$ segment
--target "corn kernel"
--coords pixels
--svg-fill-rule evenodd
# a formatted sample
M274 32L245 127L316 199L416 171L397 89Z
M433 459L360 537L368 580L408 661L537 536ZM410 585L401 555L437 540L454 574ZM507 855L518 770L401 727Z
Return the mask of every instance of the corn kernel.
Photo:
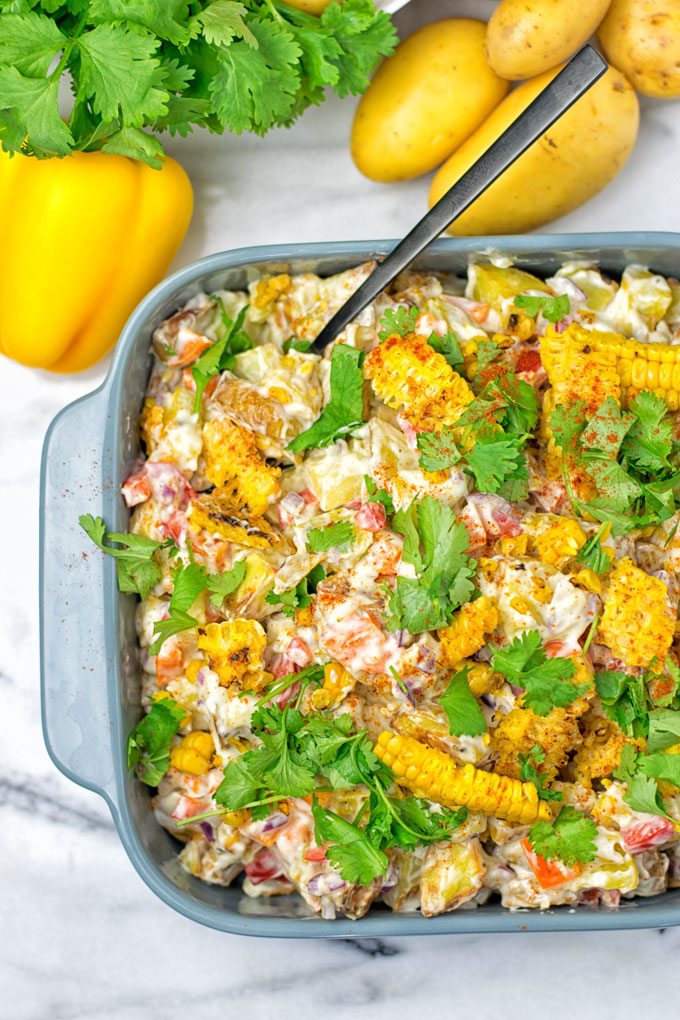
M593 570L585 568L579 571L571 577L572 582L581 587L595 594L601 594L603 589L602 580Z
M528 546L528 535L525 533L515 536L505 536L500 539L499 546L501 554L509 557L526 555Z

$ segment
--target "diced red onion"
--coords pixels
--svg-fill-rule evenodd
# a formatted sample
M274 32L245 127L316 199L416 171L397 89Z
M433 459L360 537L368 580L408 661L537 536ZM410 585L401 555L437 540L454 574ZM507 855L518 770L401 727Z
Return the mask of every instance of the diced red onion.
M287 824L289 820L288 816L282 812L278 811L274 811L264 822L262 829L263 832L270 832L280 828Z
M199 827L204 836L209 842L213 842L215 838L214 830L210 823L206 821L202 821L199 823Z
M524 692L523 688L519 686L509 682L509 685L514 695L517 697L521 696Z

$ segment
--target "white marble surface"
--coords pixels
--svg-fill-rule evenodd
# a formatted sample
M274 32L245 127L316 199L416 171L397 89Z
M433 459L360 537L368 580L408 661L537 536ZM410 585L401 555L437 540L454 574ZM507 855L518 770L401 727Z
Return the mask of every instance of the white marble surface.
M71 379L30 371L1 359L0 364L0 530L2 537L0 601L0 682L3 734L0 744L0 816L4 840L0 872L0 1016L5 1020L173 1020L187 1015L204 1020L226 1016L298 1018L393 1017L396 1012L434 1017L531 1018L547 1014L554 1020L674 1015L677 1010L676 952L680 951L680 929L616 934L452 937L309 943L246 940L202 929L169 910L142 884L124 855L105 807L96 796L69 783L51 765L41 739L38 690L37 545L39 456L45 428L60 407L99 384L107 365ZM217 249L272 242L391 236L404 232L425 209L426 180L385 188L362 179L349 160L347 142L354 102L332 102L308 113L296 128L263 139L196 136L168 145L191 172L198 200L194 222L175 266ZM680 226L680 104L646 103L638 148L620 177L601 195L550 229L672 229ZM402 28L446 14L486 12L491 4L448 0L417 0L398 16Z

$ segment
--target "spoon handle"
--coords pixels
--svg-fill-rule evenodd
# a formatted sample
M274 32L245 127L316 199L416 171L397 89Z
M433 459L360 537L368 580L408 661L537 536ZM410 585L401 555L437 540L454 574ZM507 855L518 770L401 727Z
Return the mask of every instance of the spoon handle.
M330 342L434 240L603 75L608 66L602 57L587 44L568 63L533 101L394 248L332 317L313 342L312 350L320 354Z

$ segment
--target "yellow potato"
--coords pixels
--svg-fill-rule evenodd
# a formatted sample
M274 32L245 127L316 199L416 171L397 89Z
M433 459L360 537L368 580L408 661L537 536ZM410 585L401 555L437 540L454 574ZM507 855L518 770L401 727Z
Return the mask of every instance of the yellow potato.
M458 235L512 234L532 230L573 210L601 190L621 169L631 152L637 135L639 116L637 96L623 74L612 68L448 228L450 233ZM434 204L529 104L557 73L558 68L520 85L506 98L487 120L450 158L440 169L432 182L429 203Z
M638 91L648 96L663 98L680 97L680 3L676 0L613 0L609 12L597 34L608 59L624 72Z
M506 94L509 85L488 68L484 55L485 24L467 19L451 19L427 25L400 44L394 54L383 62L357 109L351 136L351 154L359 170L373 180L387 182L411 179L434 169L470 135Z
M489 64L501 77L513 80L534 77L561 64L576 50L582 46L597 28L609 7L610 0L502 0L489 19L486 43L486 53Z

